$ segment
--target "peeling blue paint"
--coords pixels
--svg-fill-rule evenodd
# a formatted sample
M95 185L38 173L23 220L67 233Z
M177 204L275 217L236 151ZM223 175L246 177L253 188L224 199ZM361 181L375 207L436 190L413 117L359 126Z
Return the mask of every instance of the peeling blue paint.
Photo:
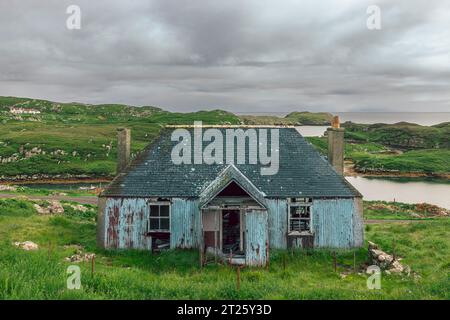
M196 199L173 198L171 208L171 227L170 248L193 248L198 247L201 242L201 219L199 207L199 201Z
M123 248L148 249L150 245L150 238L145 235L147 228L147 223L149 214L148 209L147 200L143 198L108 198L105 207L105 235L106 247L113 248Z
M357 214L354 203L354 199L314 199L312 207L312 221L314 236L314 243L316 247L343 248L347 248L356 246L354 238L353 225L354 214Z
M288 216L287 203L286 199L266 199L266 202L268 210L268 218L269 238L269 242L270 248L285 249L287 246L287 227Z
M268 258L268 215L266 210L253 210L245 212L245 222L246 234L245 238L246 256L246 264L252 266L262 266L266 265Z

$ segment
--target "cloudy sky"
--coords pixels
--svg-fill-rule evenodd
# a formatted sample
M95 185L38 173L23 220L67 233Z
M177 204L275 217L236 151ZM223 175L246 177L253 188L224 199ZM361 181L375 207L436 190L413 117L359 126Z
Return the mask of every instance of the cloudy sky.
M252 113L263 112L285 112L295 110L330 111L450 111L450 0L367 0L302 1L282 0L166 0L156 1L0 0L0 95L22 96L66 102L75 101L90 103L124 103L134 105L153 105L180 111L220 108L236 112ZM81 8L81 30L68 30L66 8L73 3ZM377 4L381 10L381 30L367 30L367 6Z

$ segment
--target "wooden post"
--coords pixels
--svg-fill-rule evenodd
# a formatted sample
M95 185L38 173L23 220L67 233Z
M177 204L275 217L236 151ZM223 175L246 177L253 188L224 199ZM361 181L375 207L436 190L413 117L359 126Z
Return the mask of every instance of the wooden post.
M204 261L203 254L203 246L202 243L199 247L199 260L200 268L204 267L203 266Z
M396 249L395 240L394 238L393 245L393 263L396 259Z
M240 280L241 282L240 275L240 266L237 266L237 270L236 268L237 274L237 290L240 290Z
M95 267L95 255L93 255L91 259L91 272L92 276L94 275Z
M336 251L333 251L333 256L334 272L338 271L337 270L337 264L336 255Z

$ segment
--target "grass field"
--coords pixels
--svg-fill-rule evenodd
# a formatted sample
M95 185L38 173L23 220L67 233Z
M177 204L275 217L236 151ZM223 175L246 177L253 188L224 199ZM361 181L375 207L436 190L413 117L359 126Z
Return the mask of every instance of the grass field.
M366 277L362 268L367 259L367 248L337 251L338 272L334 272L331 252L327 250L303 251L271 251L271 260L269 269L243 268L240 291L236 287L236 271L228 266L212 264L200 269L198 262L198 253L194 251L183 251L171 250L157 255L144 251L110 251L98 250L95 246L95 210L83 215L71 209L58 216L37 215L30 202L23 200L0 200L0 299L214 299L435 299L450 299L450 249L448 241L450 234L450 219L442 218L418 223L396 224L378 224L366 226L366 239L376 242L384 251L391 252L395 249L396 255L403 257L402 263L409 265L420 277L412 277L382 274L382 290L367 290ZM91 275L91 264L80 262L82 287L79 291L66 289L67 268L71 263L63 260L74 253L74 249L63 246L75 244L83 246L86 252L96 252L95 272ZM41 248L35 251L24 251L13 246L12 241L35 241ZM353 273L353 256L355 252L358 272Z

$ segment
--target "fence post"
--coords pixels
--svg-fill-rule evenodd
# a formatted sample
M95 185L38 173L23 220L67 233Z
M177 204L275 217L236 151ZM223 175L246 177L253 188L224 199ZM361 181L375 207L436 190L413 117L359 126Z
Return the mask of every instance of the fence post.
M94 275L95 267L95 255L93 255L91 259L91 272L92 276Z
M336 255L336 251L333 251L333 258L334 272L338 271L337 270L337 266Z
M240 281L241 283L240 274L240 266L237 266L237 270L236 268L237 274L237 290L240 290Z

